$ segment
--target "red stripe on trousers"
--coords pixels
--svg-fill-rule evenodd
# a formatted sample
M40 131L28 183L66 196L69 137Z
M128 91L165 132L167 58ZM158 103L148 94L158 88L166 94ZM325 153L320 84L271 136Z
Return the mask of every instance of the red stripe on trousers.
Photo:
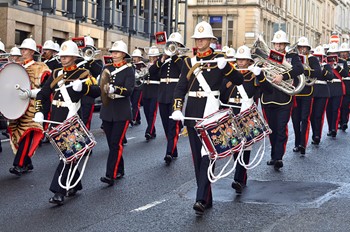
M119 163L122 155L123 149L123 139L125 135L128 128L129 122L130 121L126 121L124 129L122 135L118 144L119 146L119 150L117 156L117 161L114 168L113 178L115 179L117 174L118 168Z

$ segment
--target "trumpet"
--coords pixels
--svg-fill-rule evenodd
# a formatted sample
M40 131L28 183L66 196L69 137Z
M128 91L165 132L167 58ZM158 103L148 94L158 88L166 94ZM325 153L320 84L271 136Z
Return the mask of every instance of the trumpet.
M81 56L85 59L83 60L89 61L93 59L96 55L100 53L100 50L98 50L92 47L86 47L82 49L81 54Z
M167 41L169 42L166 42L164 49L164 53L169 56L173 56L178 53L183 54L187 53L190 49L188 48L179 47L176 42L171 41Z

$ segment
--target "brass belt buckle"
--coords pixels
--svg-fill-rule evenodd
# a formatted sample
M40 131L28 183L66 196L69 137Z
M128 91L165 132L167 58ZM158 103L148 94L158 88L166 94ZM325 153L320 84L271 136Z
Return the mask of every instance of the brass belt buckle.
M202 96L201 92L197 91L196 92L196 96L197 98L201 98Z
M62 102L59 100L57 100L56 103L56 107L58 108L62 106Z
M145 82L149 85L150 84L150 80L149 79Z
M170 78L166 78L166 84L169 84L170 82Z

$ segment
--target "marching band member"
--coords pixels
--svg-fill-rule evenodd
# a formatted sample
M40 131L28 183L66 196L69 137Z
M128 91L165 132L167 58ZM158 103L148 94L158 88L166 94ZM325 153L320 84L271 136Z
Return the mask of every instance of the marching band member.
M52 74L36 97L36 105L35 109L37 113L35 113L34 121L39 122L43 122L44 118L42 101L49 98L53 93L53 99L51 105L51 120L58 122L62 122L78 113L81 105L80 103L81 99L84 95L89 95L93 97L98 97L100 94L100 90L98 86L94 84L96 82L87 69L78 68L76 64L76 59L80 56L77 44L70 40L62 43L59 55L63 68L55 69ZM49 203L61 205L64 201L64 196L74 196L76 192L82 189L81 181L73 188L69 189L68 191L59 185L59 178L62 174L61 182L66 184L67 176L69 175L70 165L64 165L64 163L61 159L54 174L50 187L50 191L54 193L54 196L49 199ZM80 174L77 169L73 177L73 182L79 179ZM67 87L65 86L71 82L72 87ZM83 83L81 80L87 79L89 79Z
M343 82L345 86L345 93L343 97L341 108L341 113L339 127L345 132L348 127L349 116L350 98L350 76L348 72L348 75L343 77L342 78ZM343 64L348 66L348 70L350 67L350 61L349 54L350 50L349 45L348 43L342 43L339 49L339 57L347 62Z
M139 73L141 69L146 67L146 65L142 60L142 53L140 49L135 49L131 55L133 62L135 70L136 84L134 88L133 92L131 96L132 112L133 118L132 116L132 121L130 122L131 126L138 125L142 124L141 123L140 109L142 97L142 83L140 79Z
M145 137L147 141L156 137L156 132L155 123L157 114L158 106L157 98L158 96L158 90L160 82L160 78L158 70L156 66L157 61L160 55L158 48L154 46L148 49L149 65L149 72L144 82L142 91L143 91L142 95L143 107L147 123L147 129L146 127Z
M180 80L175 89L172 118L179 121L184 120L184 116L181 111L185 95L188 91L188 98L185 110L185 117L191 117L202 118L210 113L218 110L219 102L217 101L217 107L207 102L207 99L213 99L212 96L219 97L219 90L224 79L227 78L231 81L233 85L239 85L243 83L243 76L230 65L224 58L223 53L216 53L210 46L211 39L217 39L213 34L212 28L210 24L203 21L196 25L192 38L195 38L195 44L198 49L195 57L191 58L185 57L184 62L181 72ZM198 215L202 215L206 209L212 207L212 197L211 186L207 174L209 163L209 158L207 154L202 157L201 150L202 144L194 127L196 122L192 120L190 121L186 120L185 124L187 127L189 140L191 148L197 185L196 203L192 206ZM196 76L193 72L198 64L203 71ZM215 63L200 64L199 61L208 61L217 59ZM203 89L204 84L207 88Z
M21 54L20 49L15 46L16 47L12 47L10 51L9 61L11 62L20 63L21 63L21 60L20 59L22 55Z
M261 102L264 116L272 131L273 132L269 135L271 147L271 160L267 161L267 165L273 165L276 171L283 167L283 163L282 159L285 152L286 144L288 140L288 129L287 124L290 118L292 103L292 96L289 95L273 87L273 93L271 94L262 93ZM275 51L285 54L285 58L287 62L292 64L293 68L289 71L284 73L278 74L274 76L272 82L276 84L280 84L282 80L288 80L293 79L294 81L298 81L297 76L303 73L304 71L303 67L298 55L294 53L286 53L285 47L289 44L286 33L280 30L275 33L272 41Z
M94 42L92 38L89 36L84 36L85 46L82 50L83 56L85 57L81 58L78 58L77 62L76 62L78 67L88 69L93 77L94 77L94 80L97 80L99 76L102 71L103 64L102 60L94 58L95 52L97 52L97 48L94 46ZM81 118L84 123L89 130L91 126L91 124L92 117L94 110L94 105L95 101L93 97L88 96L84 96L81 100ZM85 54L87 50L91 50L93 54L91 54L85 55ZM96 84L98 83L93 83Z
M105 86L101 86L101 90L108 94L108 106L105 102L101 107L100 116L103 122L103 129L106 135L109 148L108 160L107 161L106 175L100 178L101 181L111 186L114 184L114 180L124 177L124 163L122 155L123 149L123 138L124 138L129 125L130 120L132 120L132 116L130 99L135 83L135 77L134 70L131 64L126 62L125 58L131 58L127 51L127 45L122 41L116 41L109 51L112 54L113 64L107 64L103 70L101 76L101 81L109 77L110 81L109 85Z
M6 53L5 48L5 46L2 42L1 40L0 42L0 55L2 53ZM0 141L0 154L2 152L1 139ZM4 120L2 116L1 115L1 119L3 119Z
M178 156L177 148L177 144L179 136L180 131L182 126L180 121L175 121L169 118L172 113L172 105L174 90L179 80L180 75L183 62L183 57L179 57L179 51L177 51L176 54L171 54L167 52L163 54L162 58L157 60L156 66L160 71L160 82L158 96L159 108L159 112L161 117L162 123L167 141L166 153L164 159L166 164L168 165L171 163L172 159ZM183 38L181 34L177 32L173 32L169 37L167 42L172 42L176 43L178 47L185 47Z
M57 48L55 44L52 40L46 40L42 48L43 50L42 58L44 58L44 61L43 61L50 69L52 72L54 69L61 68L62 66L61 62L58 57L57 54L59 51L59 47L57 51Z
M25 93L21 93L23 98L31 98L29 106L24 115L17 119L9 121L9 127L10 140L13 151L15 154L13 165L9 170L9 172L18 176L29 171L33 170L33 167L31 159L43 136L42 127L39 123L33 122L34 112L35 112L34 105L35 101L34 100L36 94L39 90L41 84L51 73L49 68L43 63L34 61L34 54L37 53L36 46L36 42L31 38L27 38L22 43L20 47L21 52L24 63L23 66L29 75L31 86L30 96Z
M300 152L301 156L305 155L306 149L308 143L310 123L310 118L313 101L313 93L314 87L312 86L305 85L303 89L300 93L296 94L294 100L294 104L292 108L292 120L295 138L295 146L293 149L294 152ZM318 59L310 54L311 47L306 37L299 38L297 48L299 53L302 57L308 69L305 68L304 75L313 78L319 77L321 74L321 68L319 64Z
M260 67L253 65L254 61L251 56L250 50L247 46L243 45L237 49L237 53L235 54L236 62L235 67L239 69L250 69L245 71L240 71L244 78L243 84L239 86L233 85L231 81L225 80L222 85L220 91L220 99L223 103L239 107L241 107L246 103L245 109L253 105L254 97L260 86L265 90L272 93L272 87L266 80L265 76ZM232 184L232 188L234 188L238 194L242 193L243 189L246 185L247 181L247 170L238 161L234 177L234 181ZM251 146L244 151L243 156L244 162L247 166L249 163L250 156L251 150ZM234 114L238 114L240 111L240 109L235 107L232 109ZM249 101L242 103L243 96L247 96Z
M338 58L338 43L333 43L329 45L329 49L327 52L327 59L329 64L331 65L334 76L333 80L327 81L330 89L330 97L327 104L326 113L328 125L328 131L327 136L336 137L337 133L340 115L340 109L342 102L343 95L345 95L345 86L342 80L342 77L348 77L348 68L345 60Z
M323 46L319 46L314 49L313 55L316 57L319 57L319 62L322 68L322 74L317 76L316 75L317 79L314 85L313 101L311 117L310 118L312 130L312 144L317 145L320 143L322 135L322 130L324 121L324 117L327 103L330 95L330 91L327 82L328 81L333 79L333 73L331 68L329 64L325 63L325 54Z

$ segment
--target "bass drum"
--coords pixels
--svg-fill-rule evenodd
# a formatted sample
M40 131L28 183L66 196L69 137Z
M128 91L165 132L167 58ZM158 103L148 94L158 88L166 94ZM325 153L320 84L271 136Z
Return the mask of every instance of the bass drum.
M21 91L18 87L24 90L31 90L31 85L30 80L28 74L24 68L20 64L14 63L6 63L1 66L0 71L0 111L4 117L10 120L14 120L20 118L26 111L28 107L30 102L30 98L26 99L21 99L19 95L20 91Z

